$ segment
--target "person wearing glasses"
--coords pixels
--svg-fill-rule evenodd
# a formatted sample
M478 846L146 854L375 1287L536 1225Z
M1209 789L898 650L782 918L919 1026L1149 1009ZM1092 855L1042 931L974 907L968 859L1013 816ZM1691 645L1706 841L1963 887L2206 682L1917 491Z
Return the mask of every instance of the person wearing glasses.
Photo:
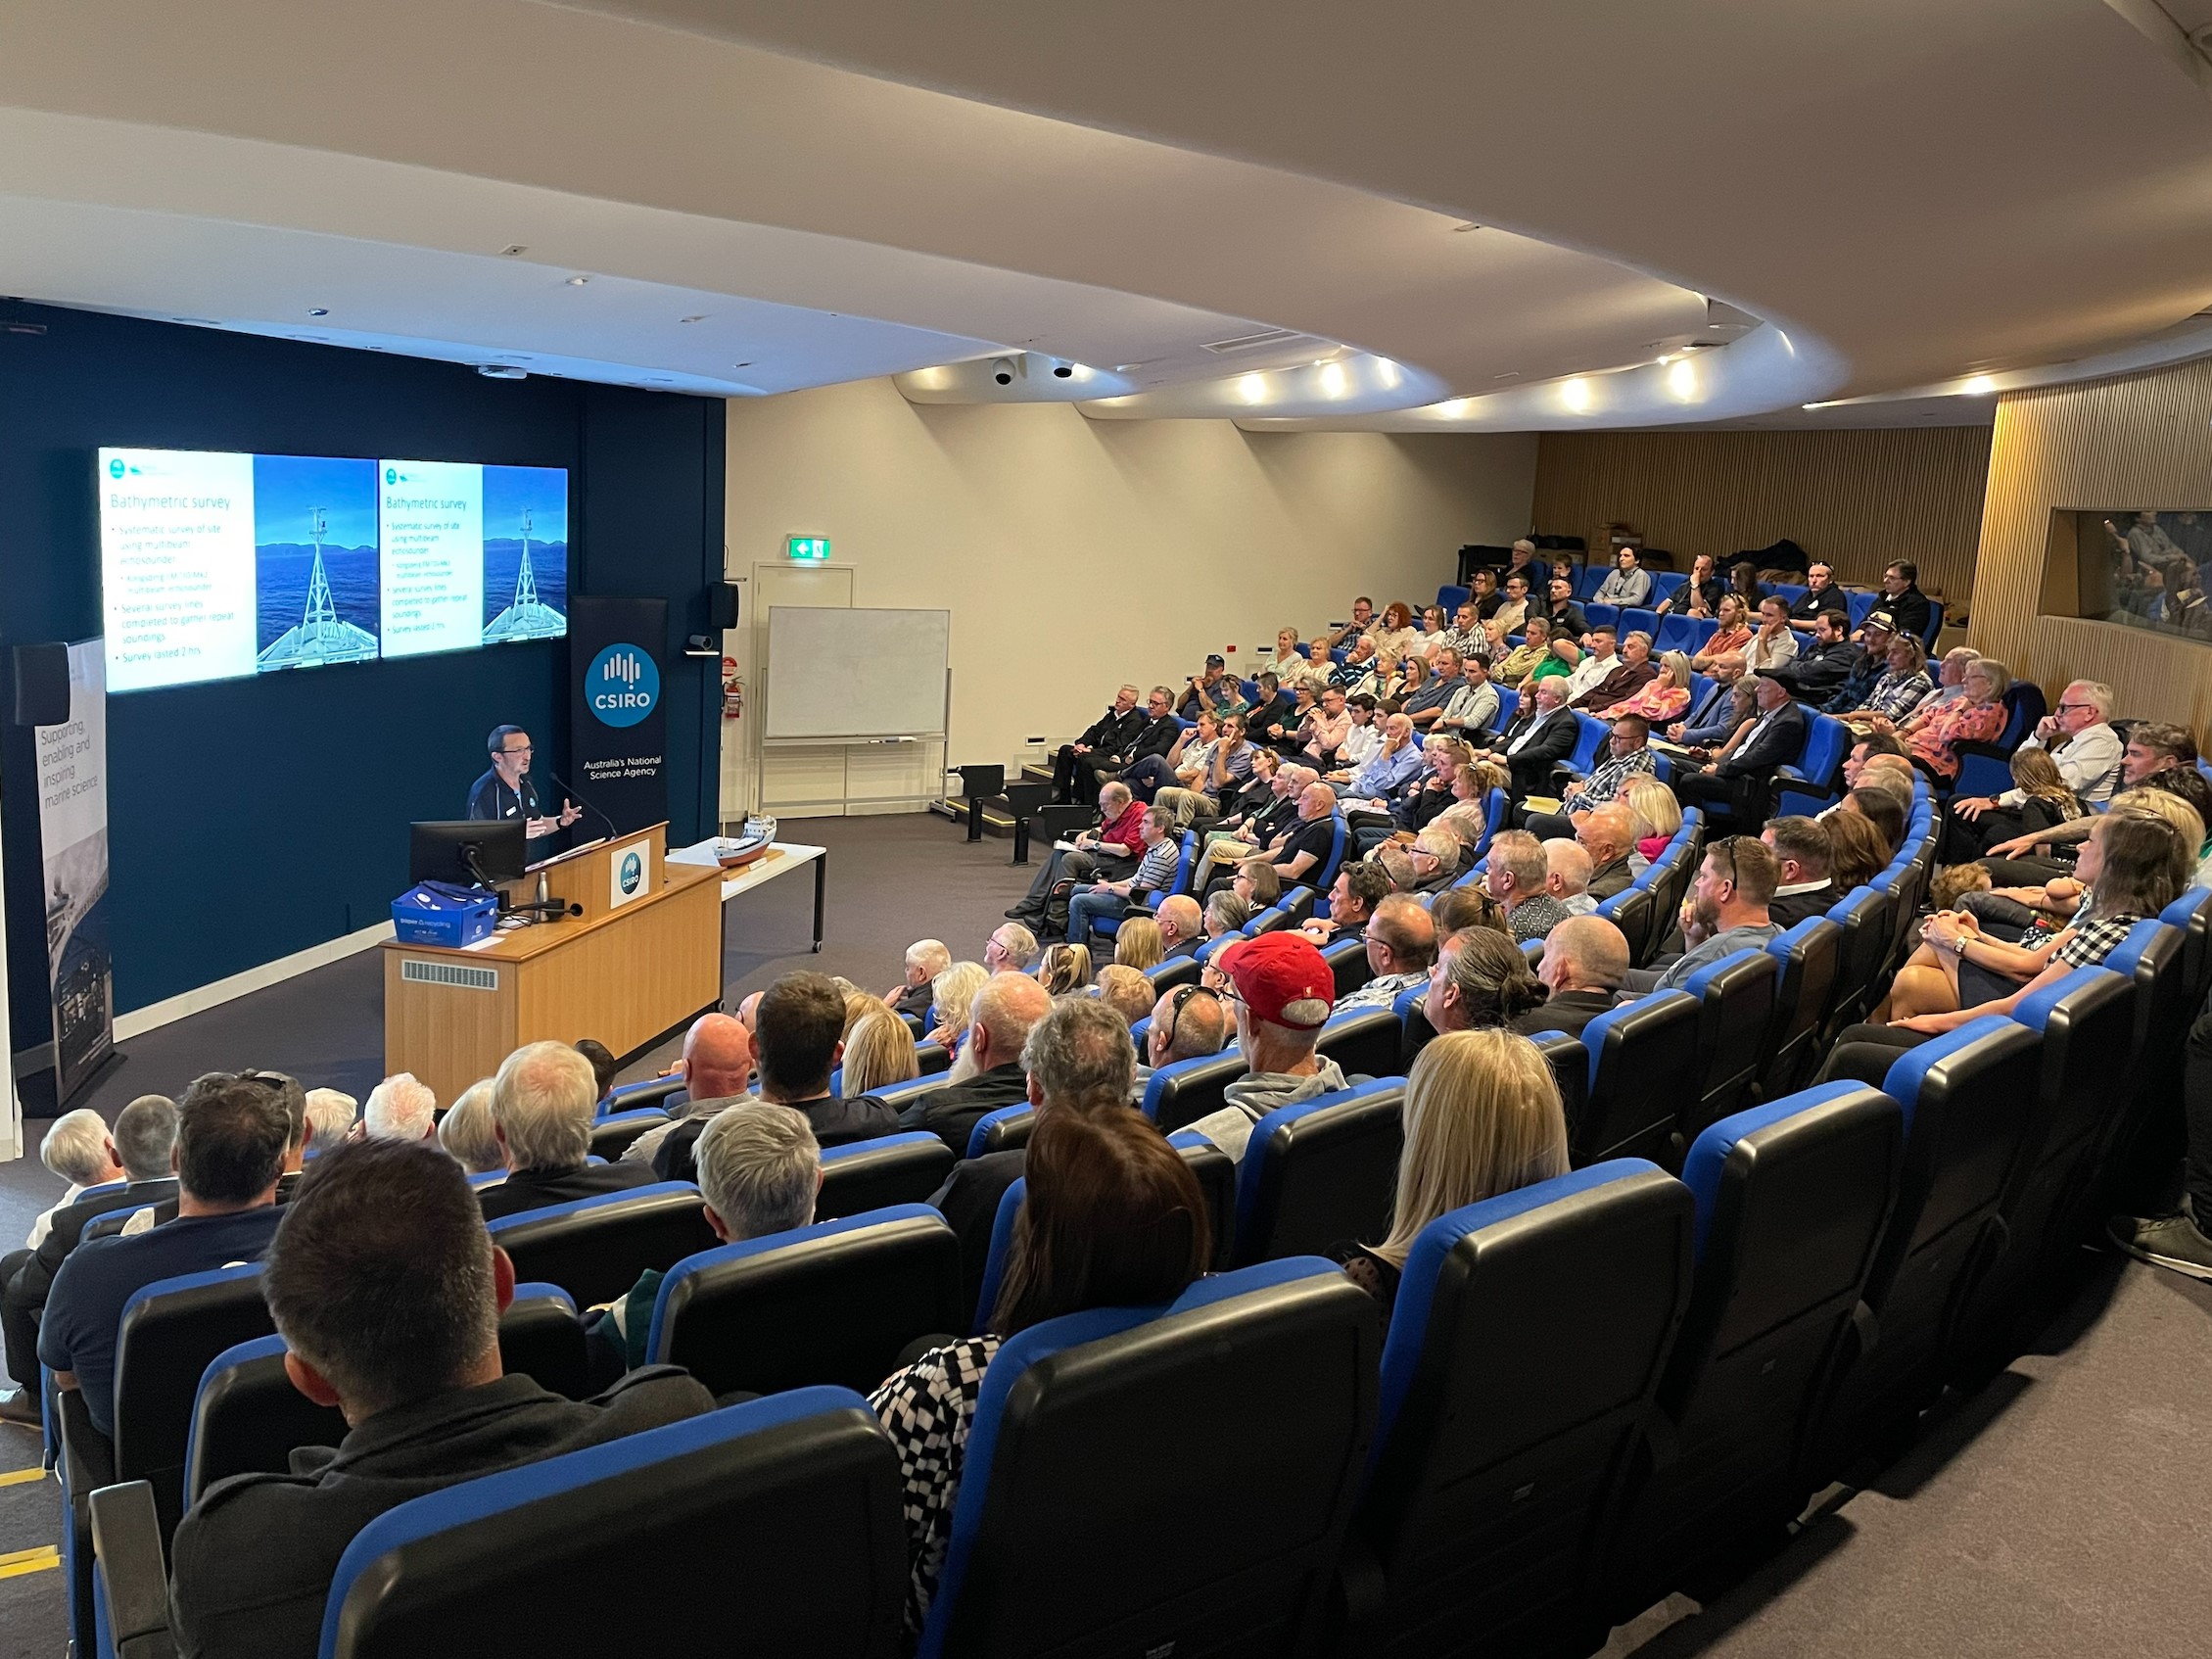
M2109 801L2121 779L2125 745L2108 721L2115 698L2110 687L2098 682L2075 681L2066 687L2057 705L2019 745L2019 752L2047 751L2064 784L2081 804L2092 807ZM1981 832L1976 847L2021 833L2025 792L2016 787L1994 796L1954 798L1947 809L1951 817L1974 825Z
M549 794L531 774L533 744L529 735L519 727L501 724L489 735L488 749L492 765L471 786L465 816L473 821L523 820L526 831L526 862L535 863L558 851L560 834L582 817L582 809L564 799L556 809Z
M1690 948L1669 966L1629 970L1624 982L1629 991L1638 993L1678 988L1699 970L1743 949L1762 949L1784 930L1769 916L1769 905L1779 881L1780 866L1772 850L1751 834L1721 836L1709 847L1681 910L1680 924Z
M1184 984L1164 992L1153 1006L1147 1033L1144 1064L1137 1068L1132 1099L1140 1099L1152 1071L1183 1060L1211 1057L1220 1053L1232 1030L1226 1007L1215 989L1198 984Z

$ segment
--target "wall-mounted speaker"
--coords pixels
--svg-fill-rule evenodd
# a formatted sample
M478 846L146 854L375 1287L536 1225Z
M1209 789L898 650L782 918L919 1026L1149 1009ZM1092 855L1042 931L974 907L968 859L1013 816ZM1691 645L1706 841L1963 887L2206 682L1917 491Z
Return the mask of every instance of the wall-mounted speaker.
M18 726L58 725L69 720L71 701L68 648L62 641L15 645L12 649L12 684L11 720Z
M708 591L710 626L717 631L724 631L737 627L739 616L739 588L734 584L725 582L712 585Z

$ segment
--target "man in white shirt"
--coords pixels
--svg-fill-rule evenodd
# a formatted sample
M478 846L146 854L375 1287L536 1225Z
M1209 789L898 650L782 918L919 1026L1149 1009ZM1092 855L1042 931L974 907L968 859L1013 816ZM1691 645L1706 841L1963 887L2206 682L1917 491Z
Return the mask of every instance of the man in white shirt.
M1599 902L1586 891L1592 869L1590 854L1574 839L1559 838L1545 841L1543 845L1547 867L1545 890L1572 915L1593 914Z
M1616 629L1602 625L1589 631L1585 638L1583 655L1569 678L1564 701L1571 705L1622 665L1616 647Z
M2066 687L2057 705L2019 745L2020 750L2047 749L2063 780L2085 806L2107 802L2121 782L2125 745L2108 722L2115 698L2111 687L2099 682L2076 681ZM1944 839L1938 856L1951 863L1978 858L1988 846L2016 837L2027 828L2020 813L2026 797L2023 790L2013 787L1996 795L1954 798L1948 806Z

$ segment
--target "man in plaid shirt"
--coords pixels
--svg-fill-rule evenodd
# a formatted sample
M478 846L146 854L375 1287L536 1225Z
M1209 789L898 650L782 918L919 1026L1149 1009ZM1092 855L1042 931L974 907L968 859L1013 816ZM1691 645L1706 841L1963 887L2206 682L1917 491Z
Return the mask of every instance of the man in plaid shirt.
M1562 798L1562 809L1558 814L1527 813L1525 827L1540 839L1574 838L1575 816L1616 800L1631 777L1655 774L1655 758L1648 748L1649 722L1639 715L1623 715L1614 721L1608 740L1607 758L1594 767L1588 778L1568 787Z

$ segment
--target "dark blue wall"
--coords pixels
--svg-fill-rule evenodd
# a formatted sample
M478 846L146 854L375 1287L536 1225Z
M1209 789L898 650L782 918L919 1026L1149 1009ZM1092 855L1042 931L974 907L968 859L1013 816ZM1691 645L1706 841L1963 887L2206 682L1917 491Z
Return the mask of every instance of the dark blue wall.
M706 629L705 585L722 577L724 413L721 402L551 380L493 381L464 366L10 303L5 317L44 325L44 335L0 331L0 643L87 638L101 630L93 453L101 445L461 460L572 469L571 591L666 596L672 602L665 673L673 836L679 844L712 832L717 815L718 665L681 656L683 635ZM114 696L108 702L113 943L118 1009L127 1011L376 923L404 881L408 821L459 816L492 725L511 720L531 730L546 762L566 771L566 642L549 641ZM29 733L11 728L0 738L13 1038L24 1049L47 1036L38 822Z

